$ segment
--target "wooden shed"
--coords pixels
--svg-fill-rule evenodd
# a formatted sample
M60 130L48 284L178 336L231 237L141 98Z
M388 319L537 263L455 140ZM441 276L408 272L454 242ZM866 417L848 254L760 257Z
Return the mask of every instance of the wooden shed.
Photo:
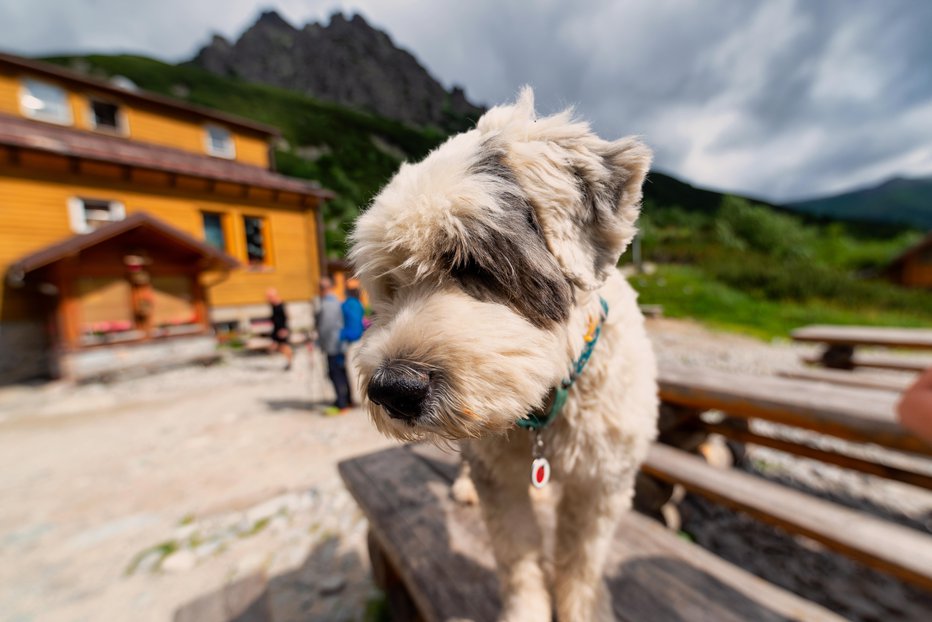
M108 224L89 233L75 235L30 254L11 264L7 277L11 285L44 302L33 307L44 311L50 346L50 370L54 376L78 379L100 376L138 366L164 366L212 356L216 345L211 331L207 288L224 280L239 263L230 256L142 211Z
M890 263L884 271L888 278L894 282L907 287L932 289L932 233L929 234L915 245L909 248Z

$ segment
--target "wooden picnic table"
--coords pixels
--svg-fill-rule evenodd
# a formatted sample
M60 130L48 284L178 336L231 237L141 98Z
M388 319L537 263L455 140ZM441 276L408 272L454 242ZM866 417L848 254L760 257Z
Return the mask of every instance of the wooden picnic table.
M852 387L840 387L781 377L749 376L709 369L666 366L660 369L659 383L661 400L701 410L721 410L733 416L762 419L806 429L857 442L878 444L892 449L932 456L932 446L901 426L894 410L899 397L894 392Z
M859 346L859 345L932 350L932 329L871 327L857 326L809 325L792 331L791 336L794 341Z
M853 442L875 444L892 450L932 457L932 446L899 424L895 411L899 395L892 391L841 386L787 378L750 376L708 369L665 366L660 369L659 382L661 400L668 406L675 406L677 415L665 423L662 416L661 438L679 446L683 445L673 438L678 434L682 438L702 438L709 433L720 434L736 442L764 446L932 490L932 467L912 469L829 450L810 444L754 433L747 425L748 419L760 419L797 428L805 429ZM700 413L710 410L720 411L729 416L721 423L702 421Z
M932 365L932 359L926 360L880 355L855 355L855 349L860 346L873 346L919 350L932 350L932 329L821 325L811 325L794 330L791 334L793 340L800 342L826 344L823 350L817 357L805 357L806 362L820 364L829 368L852 370L857 367L869 367L907 371L920 371Z

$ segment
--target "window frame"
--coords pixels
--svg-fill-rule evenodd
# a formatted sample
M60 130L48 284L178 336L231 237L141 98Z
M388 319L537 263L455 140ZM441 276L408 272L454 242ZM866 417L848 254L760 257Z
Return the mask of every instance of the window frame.
M125 205L120 201L108 199L100 199L89 197L74 196L69 198L67 202L67 207L69 219L69 223L73 232L79 234L85 234L93 231L88 222L86 216L86 203L89 201L97 201L103 203L108 203L111 214L111 222L117 222L126 218Z
M93 95L87 95L86 98L88 121L89 128L95 131L112 135L129 136L129 127L128 118L125 110L125 106L120 102L110 98ZM95 102L112 105L117 108L116 120L117 124L115 128L98 125L93 105Z
M25 117L34 120L64 126L73 126L75 118L69 90L57 82L39 79L28 76L24 76L19 79L19 106L21 114ZM66 118L52 118L43 116L33 108L26 105L26 97L32 97L38 99L29 88L29 83L36 83L52 87L59 90L64 94Z
M232 249L232 237L229 223L230 219L228 213L220 211L207 209L200 210L203 236L205 243L225 253L230 254ZM223 247L219 248L213 245L208 239L205 218L208 215L213 216L217 216L219 220L220 228L223 238Z
M263 215L245 213L241 215L240 221L242 225L243 243L242 250L245 267L249 270L256 271L269 271L274 268L273 255L273 245L271 237L271 231L268 217ZM249 241L246 229L246 223L247 219L259 220L262 224L263 242L264 257L261 263L251 263L249 256Z
M225 159L234 160L236 157L236 148L234 134L230 129L222 125L216 124L204 124L204 138L205 150L208 155ZM211 138L211 129L219 129L226 133L229 138L228 148L224 150L218 150L214 149L214 144Z

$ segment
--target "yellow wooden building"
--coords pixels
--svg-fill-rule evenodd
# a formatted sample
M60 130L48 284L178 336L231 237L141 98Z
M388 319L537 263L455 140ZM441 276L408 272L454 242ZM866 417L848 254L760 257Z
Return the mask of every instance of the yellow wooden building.
M210 324L241 323L268 315L265 292L274 286L286 302L293 327L310 326L311 307L322 265L321 206L331 194L312 182L285 177L273 171L272 143L278 135L275 128L135 89L134 85L93 79L47 64L0 53L0 271L5 275L0 303L0 383L46 374L84 377L137 360L154 360L191 347L195 336L213 348Z

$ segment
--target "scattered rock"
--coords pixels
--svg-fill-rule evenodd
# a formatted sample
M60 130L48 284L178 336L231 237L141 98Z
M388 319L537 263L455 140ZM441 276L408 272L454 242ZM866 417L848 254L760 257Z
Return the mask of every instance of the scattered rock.
M321 596L330 596L340 592L346 587L346 579L341 576L335 575L324 579L319 583L318 591Z

